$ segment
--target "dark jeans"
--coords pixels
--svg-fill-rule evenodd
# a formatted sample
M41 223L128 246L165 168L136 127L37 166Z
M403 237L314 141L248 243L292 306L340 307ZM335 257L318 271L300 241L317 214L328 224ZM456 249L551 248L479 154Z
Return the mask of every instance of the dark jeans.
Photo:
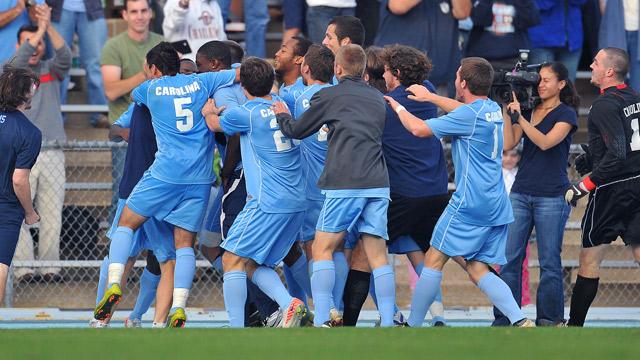
M341 15L346 15L355 16L355 8L339 8L324 6L318 6L314 7L308 7L306 21L307 21L308 37L313 43L321 43L325 34L327 26L334 17Z

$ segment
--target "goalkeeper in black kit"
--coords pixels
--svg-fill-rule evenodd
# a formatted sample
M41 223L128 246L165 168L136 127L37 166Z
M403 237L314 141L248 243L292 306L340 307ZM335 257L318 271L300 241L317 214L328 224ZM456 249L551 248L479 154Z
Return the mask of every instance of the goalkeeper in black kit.
M600 89L600 95L594 102L588 115L588 127L589 147L582 146L586 151L575 160L575 166L580 175L591 173L566 191L565 199L574 206L579 198L589 195L588 202L582 222L582 246L579 271L571 300L569 326L583 326L589 308L597 293L599 278L599 268L607 247L619 237L632 249L636 262L640 261L640 95L633 89L624 84L624 80L629 68L628 54L623 50L615 48L605 48L599 51L590 67L592 71L591 82Z

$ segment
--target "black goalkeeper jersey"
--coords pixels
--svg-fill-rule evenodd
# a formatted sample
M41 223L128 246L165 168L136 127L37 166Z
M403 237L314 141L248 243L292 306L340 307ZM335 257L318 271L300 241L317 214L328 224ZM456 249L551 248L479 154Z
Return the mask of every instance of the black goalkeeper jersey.
M592 156L593 168L590 178L598 186L613 181L640 174L640 96L636 91L625 85L604 89L600 97L595 100L589 112L588 123L589 148Z

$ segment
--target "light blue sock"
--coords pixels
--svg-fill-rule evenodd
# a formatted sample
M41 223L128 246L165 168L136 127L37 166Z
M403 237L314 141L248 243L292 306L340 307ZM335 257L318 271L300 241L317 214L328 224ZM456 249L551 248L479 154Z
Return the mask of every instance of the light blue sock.
M332 293L334 306L341 311L343 310L343 296L344 290L346 283L349 270L349 266L347 262L346 258L343 252L335 252L333 255L333 261L335 265L335 281Z
M276 302L283 311L287 309L293 298L288 292L277 273L272 268L261 266L254 271L251 281L255 284L267 295Z
M420 262L414 269L417 275L420 276L421 273L424 268L424 262Z
M100 301L103 297L106 290L107 289L105 289L108 277L108 269L109 261L108 257L105 257L101 265L99 275L99 279L97 292L96 299L96 308Z
M290 269L293 276L297 283L303 290L307 297L312 297L310 279L308 271L306 255L302 254L296 262L292 265ZM306 303L306 298L303 299Z
M391 265L385 265L372 270L372 274L374 279L376 291L376 296L378 300L378 307L381 319L381 327L390 327L394 325L393 319L395 312L395 299L396 295L395 290L395 280L393 270Z
M131 228L119 226L114 233L111 240L109 251L109 259L110 263L126 264L130 254L132 246L133 240L133 235L134 231Z
M140 279L140 290L133 309L129 316L130 320L136 319L141 320L141 318L148 310L156 296L156 292L160 279L160 275L156 275L150 272L145 268Z
M237 328L243 328L245 323L244 315L245 305L247 297L247 276L245 272L241 271L231 271L225 273L223 276L223 294L225 306L229 319L230 327Z
M502 313L507 316L512 324L526 317L515 300L509 287L502 279L490 272L487 272L478 282L477 286Z
M438 302L442 303L442 291L441 286L436 294L436 296L434 302ZM420 262L415 268L415 270L417 274L421 274L423 269L424 269L424 262ZM433 313L432 315L433 317L432 322L434 323L440 321L444 323L445 321L444 317L440 316L433 316Z
M411 308L411 312L408 321L409 326L414 327L421 327L424 321L424 319L429 308L435 299L437 293L440 289L442 277L442 272L440 271L428 268L424 268L421 273L413 294Z
M319 327L321 326L330 319L329 312L333 303L332 294L336 279L336 273L334 261L329 260L323 260L321 261L315 261L313 265L313 273L311 279L311 284L315 308L314 321L314 326Z
M374 303L378 309L379 310L377 298L375 291L375 281L374 277L371 277L370 280L370 285L369 294L374 302ZM398 305L394 303L394 314L398 312L399 312L399 308L396 306Z
M176 249L176 259L174 277L174 288L190 289L192 285L195 272L196 262L193 248L188 247Z
M304 291L302 287L298 284L292 271L290 267L283 263L283 272L287 286L287 290L291 296L302 300L306 303L306 296Z
M218 272L223 273L222 260L222 256L218 256L212 264L212 265Z

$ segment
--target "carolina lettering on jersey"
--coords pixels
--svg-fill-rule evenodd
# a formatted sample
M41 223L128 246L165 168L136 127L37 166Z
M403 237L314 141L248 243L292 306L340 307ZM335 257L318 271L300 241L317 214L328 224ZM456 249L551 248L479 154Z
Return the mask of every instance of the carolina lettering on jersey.
M155 88L155 96L184 96L195 92L201 90L199 83L196 80L192 83L181 87L175 88L177 87L171 87L165 86Z

